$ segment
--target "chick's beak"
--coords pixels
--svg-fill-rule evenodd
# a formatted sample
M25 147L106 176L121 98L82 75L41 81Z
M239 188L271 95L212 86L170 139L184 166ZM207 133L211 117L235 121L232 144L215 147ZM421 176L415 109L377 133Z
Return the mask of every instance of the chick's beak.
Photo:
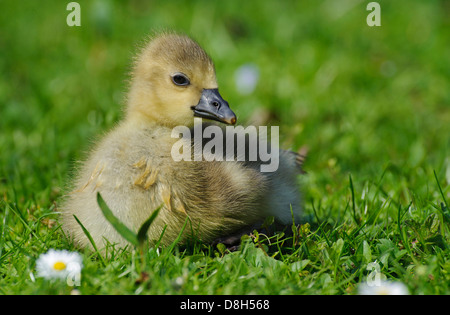
M194 112L194 116L214 120L228 124L234 125L236 122L236 116L229 106L228 102L224 100L217 89L203 89L203 91L199 103L195 106L191 107Z

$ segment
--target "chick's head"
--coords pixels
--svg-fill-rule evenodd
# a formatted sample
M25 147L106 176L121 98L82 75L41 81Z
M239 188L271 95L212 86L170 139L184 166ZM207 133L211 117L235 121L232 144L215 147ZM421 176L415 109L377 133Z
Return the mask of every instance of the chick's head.
M198 43L184 35L170 34L162 34L152 39L146 46L136 60L132 74L131 88L128 97L127 117L146 122L152 122L171 127L179 125L192 126L194 116L216 120L229 124L235 124L236 118L228 104L219 94L214 65L211 59Z

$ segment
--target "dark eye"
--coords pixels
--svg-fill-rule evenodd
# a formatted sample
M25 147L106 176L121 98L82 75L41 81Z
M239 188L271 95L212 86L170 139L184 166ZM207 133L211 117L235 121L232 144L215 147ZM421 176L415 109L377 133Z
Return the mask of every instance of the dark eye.
M172 76L172 81L175 85L180 86L186 86L190 84L190 82L186 75L181 73L177 73Z

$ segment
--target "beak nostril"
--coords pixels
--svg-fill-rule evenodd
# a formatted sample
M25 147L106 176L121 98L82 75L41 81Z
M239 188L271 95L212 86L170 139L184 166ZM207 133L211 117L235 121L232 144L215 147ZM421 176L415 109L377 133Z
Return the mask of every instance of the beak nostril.
M236 124L236 116L230 108L228 102L224 100L220 94L219 95L218 89L203 89L202 94L198 103L198 104L190 108L194 111L194 117L199 117L208 119L213 120L227 124Z

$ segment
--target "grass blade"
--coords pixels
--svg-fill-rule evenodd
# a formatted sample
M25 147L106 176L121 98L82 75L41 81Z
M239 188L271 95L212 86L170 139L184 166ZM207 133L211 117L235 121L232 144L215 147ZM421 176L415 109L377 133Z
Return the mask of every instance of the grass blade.
M439 181L435 170L433 170L436 181L441 195L445 204L447 209L449 208L449 206L446 199L441 187L440 183Z
M358 222L356 216L356 210L355 195L353 183L351 174L349 174L349 181L351 193L352 199L352 203L353 217L356 224L358 224Z
M107 221L111 223L115 230L126 240L135 246L139 246L137 235L122 223L112 212L104 200L99 192L97 194L97 201L100 208Z
M30 234L40 242L42 246L45 246L45 242L43 242L41 238L35 233L35 229L31 228L28 222L29 220L26 219L22 213L17 207L15 204L15 207L11 207L8 203L4 203L6 204L6 209L8 209L12 211L19 219L20 221Z
M3 219L3 223L0 227L0 258L2 255L3 249L5 241L5 237L8 219L9 211L8 207L5 206L5 210ZM1 201L2 204L4 202L6 205L6 201Z
M141 226L137 234L137 240L140 246L142 246L146 240L147 238L147 232L149 228L153 222L156 218L159 213L159 212L162 207L162 205L160 205L151 215Z
M167 253L170 254L171 254L176 245L177 245L182 237L182 236L187 225L190 220L189 216L187 216L185 220L184 224L179 233L177 237L171 244L168 249Z
M81 222L76 216L77 215L73 215L73 216L82 229L85 234L96 252L100 258L101 261L104 267L106 267L106 263L99 251L91 235Z

